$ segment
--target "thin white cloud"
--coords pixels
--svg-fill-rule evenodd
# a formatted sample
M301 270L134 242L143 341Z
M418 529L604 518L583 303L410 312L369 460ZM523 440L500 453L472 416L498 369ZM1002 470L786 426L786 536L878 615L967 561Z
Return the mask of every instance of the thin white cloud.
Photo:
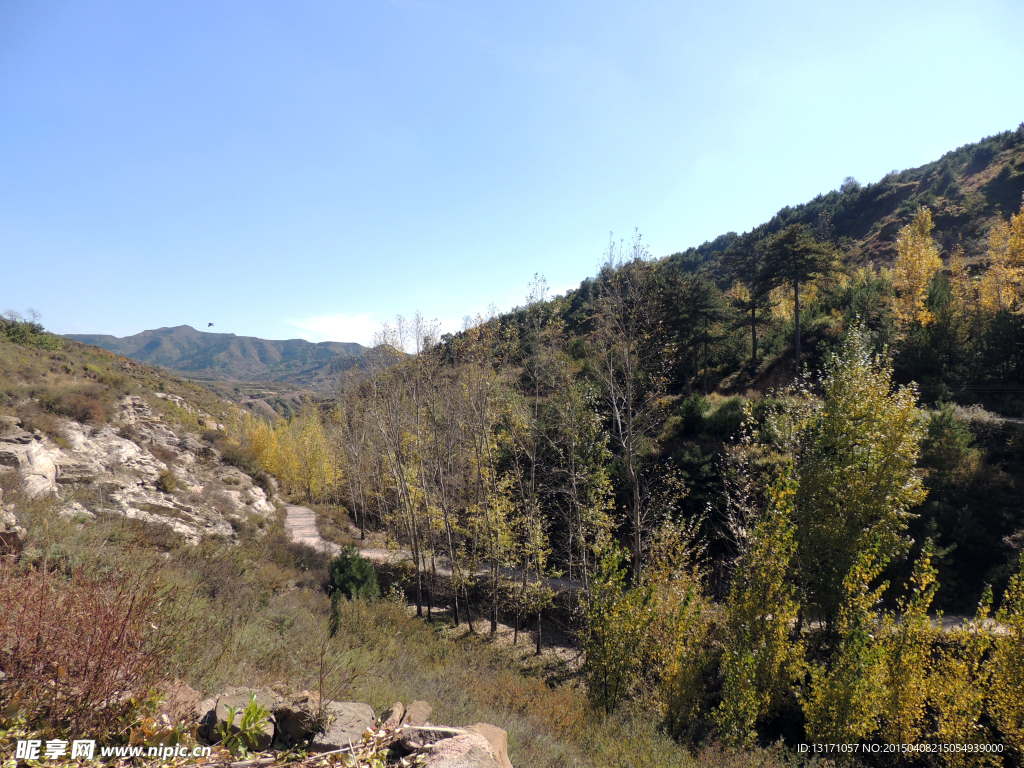
M381 328L381 323L375 320L367 313L354 314L334 313L296 320L286 320L287 323L304 331L300 336L314 342L324 341L355 342L368 346L372 345L374 334Z

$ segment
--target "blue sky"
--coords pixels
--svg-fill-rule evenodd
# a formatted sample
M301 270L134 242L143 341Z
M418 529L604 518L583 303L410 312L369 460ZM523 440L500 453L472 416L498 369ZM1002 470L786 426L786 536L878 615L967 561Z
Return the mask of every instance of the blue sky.
M450 330L492 303L503 310L522 303L536 271L559 293L595 272L611 233L628 239L637 227L656 257L682 250L729 230L745 231L784 207L837 187L847 174L867 183L1023 122L1024 6L1019 0L959 2L510 2L246 2L0 0L0 309L37 309L55 332L128 334L178 324L259 337L369 342L380 323L418 310Z

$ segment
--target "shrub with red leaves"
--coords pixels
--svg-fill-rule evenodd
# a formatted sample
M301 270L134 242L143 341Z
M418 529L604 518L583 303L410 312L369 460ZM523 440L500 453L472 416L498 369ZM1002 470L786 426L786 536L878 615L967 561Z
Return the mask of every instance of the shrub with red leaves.
M120 569L97 576L77 569L68 576L41 568L21 569L12 558L0 558L0 707L0 720L22 713L31 729L49 733L68 733L90 738L106 738L125 728L162 676L162 660L171 648L173 629L163 624L175 595L157 582L154 568Z

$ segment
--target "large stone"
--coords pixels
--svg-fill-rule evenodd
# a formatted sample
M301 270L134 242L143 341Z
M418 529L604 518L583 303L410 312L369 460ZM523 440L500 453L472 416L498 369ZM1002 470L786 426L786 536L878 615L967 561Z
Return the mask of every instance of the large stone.
M430 745L440 741L469 733L467 729L444 726L426 726L420 727L404 726L396 743L404 754L408 754L426 745Z
M478 733L470 732L436 742L421 759L419 765L425 768L500 768L500 765L486 738Z
M285 749L305 744L317 734L320 717L321 703L318 697L307 691L287 697L273 709L276 725L274 742L276 747Z
M333 751L359 742L364 732L375 724L375 716L372 708L365 703L331 701L326 703L326 712L328 719L326 732L314 738L309 751L316 752Z
M7 510L0 506L0 554L7 553L19 553L23 551L26 534L26 530L18 524L18 520L12 511ZM0 490L0 503L2 503L2 490Z
M36 441L25 447L26 449L20 461L18 471L25 492L31 499L51 492L56 486L56 467L51 452L46 450Z
M501 768L513 768L512 764L508 755L508 734L504 729L485 723L477 723L466 729L472 732L478 733L486 739L490 745L497 761Z
M380 727L386 730L394 730L400 725L404 717L405 712L405 708L402 701L396 702L382 714L380 719L381 725Z
M426 725L432 712L432 708L430 704L424 701L417 700L412 702L407 709L402 719L402 723L409 726L421 726Z
M173 724L183 720L190 721L197 715L202 697L196 690L180 679L174 679L163 682L159 689L162 699L159 710L168 716Z
M483 722L464 728L456 728L443 726L405 727L395 745L401 754L409 754L426 746L431 747L430 754L436 753L448 756L444 759L470 761L468 762L453 762L452 766L491 766L491 761L501 768L513 768L508 756L507 731ZM478 738L485 740L487 756L480 754ZM468 739L462 737L474 737Z
M204 701L198 709L201 715L205 711L197 734L211 744L221 741L221 726L227 726L230 708L234 708L234 717L230 725L230 733L238 733L243 715L251 700L251 696L255 695L256 703L272 711L281 701L281 697L268 688L251 689L242 687L232 687L213 699ZM245 746L261 751L270 748L274 735L274 718L271 714L261 725L255 744Z

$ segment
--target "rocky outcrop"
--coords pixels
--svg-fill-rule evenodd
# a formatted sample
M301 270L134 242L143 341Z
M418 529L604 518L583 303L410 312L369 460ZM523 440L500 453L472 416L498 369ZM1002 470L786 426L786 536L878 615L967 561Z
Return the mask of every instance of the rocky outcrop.
M20 418L6 416L0 419L0 464L16 468L24 490L31 496L37 496L50 491L54 486L56 475L56 466L52 457L52 452L47 450L40 441L42 437L41 433L32 434L24 430Z
M12 511L4 508L2 503L3 497L3 492L0 488L0 554L17 554L23 550L26 532L24 528L19 525L16 517Z
M398 701L376 718L370 706L356 702L321 701L308 691L285 697L268 688L230 688L221 694L201 703L196 709L201 718L197 736L208 743L219 743L223 731L230 727L236 730L243 712L253 698L271 713L262 726L256 749L261 750L272 748L281 750L303 747L311 752L333 752L359 745L364 738L382 741L393 763L415 753L418 765L430 768L512 768L507 749L507 733L501 728L482 723L462 728L432 725L425 722L431 712L430 705L422 701L413 702L407 709ZM411 712L414 720L423 720L424 724L412 725L406 722ZM229 727L228 718L234 707L235 718Z
M92 489L95 502L92 511L70 498L60 513L79 519L88 519L94 511L103 511L170 527L192 544L209 534L232 538L236 527L277 512L264 491L239 469L222 464L217 453L193 435L180 435L138 396L125 396L119 401L115 424L93 427L69 420L61 421L59 441L23 429L20 419L0 416L0 472L7 466L18 473L23 491L32 498L51 493L67 498L82 488ZM168 472L174 472L174 489L164 479Z

